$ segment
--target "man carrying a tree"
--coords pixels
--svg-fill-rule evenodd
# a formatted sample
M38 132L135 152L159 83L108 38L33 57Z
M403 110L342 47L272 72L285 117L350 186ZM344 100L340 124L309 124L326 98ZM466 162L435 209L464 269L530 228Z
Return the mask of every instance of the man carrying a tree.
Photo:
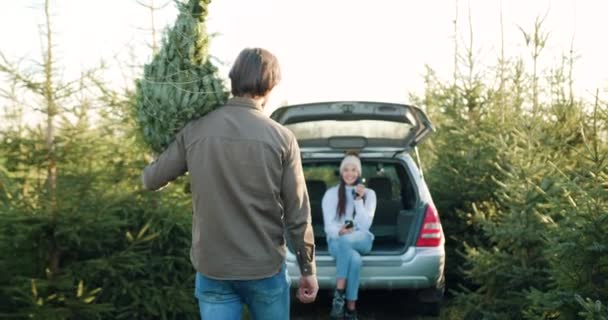
M198 119L191 121L177 133L176 138L158 158L144 169L142 180L146 189L156 190L189 171L193 203L193 216L191 260L197 272L195 294L199 301L202 319L240 319L244 303L255 319L289 319L289 280L286 270L284 228L290 238L302 274L297 295L300 302L309 303L315 300L318 288L315 272L313 229L311 225L310 208L297 141L290 131L264 115L263 110L270 93L280 80L280 68L276 57L266 50L258 48L247 48L240 53L230 72L232 98L224 105Z

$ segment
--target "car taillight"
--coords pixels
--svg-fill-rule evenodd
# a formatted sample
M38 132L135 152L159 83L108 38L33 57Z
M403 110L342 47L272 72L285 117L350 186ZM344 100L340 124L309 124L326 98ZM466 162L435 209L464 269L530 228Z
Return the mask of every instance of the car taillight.
M436 210L430 203L426 210L424 219L416 245L416 246L421 247L435 247L441 245L442 237L442 233L440 221Z

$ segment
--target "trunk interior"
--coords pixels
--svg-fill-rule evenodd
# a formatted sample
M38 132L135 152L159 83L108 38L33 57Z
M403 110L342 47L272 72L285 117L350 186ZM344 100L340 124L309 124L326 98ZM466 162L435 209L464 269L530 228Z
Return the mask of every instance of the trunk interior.
M375 191L377 198L377 205L372 225L370 230L375 236L371 255L400 254L415 241L417 214L415 209L417 201L416 193L407 170L400 161L392 160L384 160L362 159L362 169L366 187ZM339 184L339 160L312 160L303 163L305 177L311 205L312 224L314 229L317 254L328 254L324 227L322 207L322 199L327 189Z

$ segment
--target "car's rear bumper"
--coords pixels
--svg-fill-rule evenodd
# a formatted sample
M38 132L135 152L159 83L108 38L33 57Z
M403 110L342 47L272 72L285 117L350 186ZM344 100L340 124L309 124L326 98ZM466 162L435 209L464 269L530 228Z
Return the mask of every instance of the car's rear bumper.
M373 255L363 256L363 263L360 275L360 289L420 289L437 287L442 281L443 272L445 261L445 252L443 247L423 248L411 247L401 255ZM331 289L335 287L335 260L329 254L317 254L316 258L317 268L317 277L320 289ZM296 263L295 256L288 251L286 261L289 274L292 280L292 286L297 286L300 273Z

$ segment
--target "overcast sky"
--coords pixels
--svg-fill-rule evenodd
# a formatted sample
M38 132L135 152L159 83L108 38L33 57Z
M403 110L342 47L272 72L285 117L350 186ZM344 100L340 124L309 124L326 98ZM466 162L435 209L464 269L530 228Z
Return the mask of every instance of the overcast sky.
M468 9L470 5L475 50L481 63L493 66L500 52L500 0L436 0L418 1L390 0L367 1L349 0L314 0L302 1L280 0L214 0L209 9L208 30L219 35L211 43L211 53L227 65L220 70L225 77L231 63L242 48L256 46L267 48L278 56L283 70L283 82L273 95L272 107L283 101L295 103L325 100L371 100L407 102L409 92L421 92L423 87L422 76L425 65L429 65L447 80L453 72L454 28L455 8L458 3L458 35L461 47L469 41ZM150 49L145 46L152 41L145 29L150 27L150 13L133 0L51 0L56 36L56 51L66 78L104 59L115 66L108 78L119 86L125 84L116 62L129 63L126 58L132 51L136 64L150 61ZM551 35L542 59L546 66L556 66L562 55L569 51L572 40L579 59L574 74L578 93L589 96L596 88L608 88L608 46L604 34L608 27L608 0L506 0L503 4L505 51L507 56L528 55L519 27L532 32L535 18L548 14L544 26ZM22 66L28 66L28 60L39 60L41 44L38 27L44 21L42 0L27 1L0 0L0 50L10 58L26 58ZM171 24L177 16L175 6L171 1L155 16L158 29ZM165 4L168 0L154 0L156 5Z

